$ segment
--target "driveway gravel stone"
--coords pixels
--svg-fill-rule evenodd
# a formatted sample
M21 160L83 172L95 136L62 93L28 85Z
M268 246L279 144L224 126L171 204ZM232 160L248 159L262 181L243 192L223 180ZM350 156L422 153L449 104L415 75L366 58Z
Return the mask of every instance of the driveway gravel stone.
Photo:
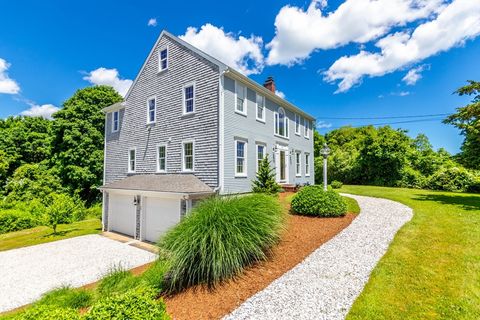
M371 272L385 252L396 233L413 215L410 208L402 204L385 199L348 195L358 201L361 211L358 217L343 231L326 243L321 246L302 262L246 301L230 314L223 318L226 320L255 319L344 319L353 303L363 289L369 278Z
M55 288L63 286L79 287L97 281L115 267L121 267L125 269L130 269L153 261L157 257L153 253L98 235L87 235L43 244L0 252L0 312L4 312L33 302L41 297L41 295Z

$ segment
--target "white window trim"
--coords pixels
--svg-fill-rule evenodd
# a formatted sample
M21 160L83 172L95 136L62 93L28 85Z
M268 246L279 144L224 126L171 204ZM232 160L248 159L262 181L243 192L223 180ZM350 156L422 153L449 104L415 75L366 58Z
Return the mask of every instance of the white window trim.
M158 51L158 71L159 73L168 70L169 66L169 46L167 45L163 45L165 46L160 47ZM166 67L167 68L162 69L161 64L161 52L166 49L167 50Z
M305 155L305 175L306 177L310 177L311 163L310 157L310 153L304 153ZM307 163L308 165L308 171L307 168ZM307 160L308 158L308 162Z
M148 96L146 103L147 118L146 123L148 124L152 124L156 122L157 118L157 100L156 95L154 95L149 97ZM150 122L149 102L151 100L152 100L152 98L155 102L154 107L154 120Z
M308 139L310 138L310 134L309 130L310 126L310 121L305 118L304 119L304 137Z
M301 135L301 118L296 112L295 114L295 134L299 136ZM298 124L298 131L297 128L297 122Z
M257 173L259 168L258 164L260 159L258 157L258 147L261 146L264 148L264 157L266 157L266 143L261 142L257 142L255 146L256 162L256 171Z
M301 177L302 169L302 158L301 153L300 151L296 151L295 154L295 173L296 177ZM297 154L298 156L298 164L297 161ZM298 172L297 169L297 163L298 165Z
M261 95L257 93L256 94L256 112L255 117L256 115L256 120L265 123L266 121L266 97ZM261 97L262 97L263 101L263 118L259 118L258 115L258 98Z
M127 172L130 173L135 173L136 171L136 163L137 165L136 157L137 155L136 148L132 148L128 149L128 157ZM134 151L135 155L134 164L134 168L132 172L130 165L132 159L131 158L131 151Z
M283 107L279 107L273 114L273 118L274 126L273 125L274 131L274 135L281 138L285 139L289 139L289 134L290 132L289 127L289 123L287 114L284 108ZM284 113L284 121L285 131L286 135L284 136L277 133L277 126L276 119L276 115L279 115L279 110L282 109Z
M185 115L190 115L195 113L196 109L196 85L195 81L193 81L183 85L182 90L182 114ZM193 110L190 112L186 112L186 105L185 88L192 86L193 86Z
M234 167L235 177L247 177L248 175L248 141L244 139L235 139L234 142ZM237 142L241 142L245 144L244 149L244 172L242 173L238 173L237 170Z
M120 115L119 110L112 112L111 127L111 132L114 133L119 131L120 121ZM117 127L115 130L115 114L119 115L118 116L117 123Z
M247 88L245 85L237 83L239 82L237 81L235 81L235 112L241 115L246 116L247 116L248 103L247 94L248 93ZM237 86L241 85L244 89L244 111L241 111L237 109Z
M156 154L157 172L159 173L163 173L167 172L167 150L168 148L166 143L161 143L156 145ZM159 152L159 147L163 147L161 146L165 147L165 169L163 170L160 169Z
M185 172L194 172L195 170L195 140L191 139L187 140L182 141L182 155L181 153L182 171ZM192 169L186 169L185 166L185 144L189 144L187 143L192 143Z

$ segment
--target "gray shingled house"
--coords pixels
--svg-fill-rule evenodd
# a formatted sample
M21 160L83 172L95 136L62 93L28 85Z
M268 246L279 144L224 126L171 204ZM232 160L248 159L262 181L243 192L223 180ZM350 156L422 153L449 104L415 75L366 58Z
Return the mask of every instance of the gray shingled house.
M143 240L156 241L163 232L178 222L190 210L196 200L215 193L225 194L249 192L260 160L268 154L276 171L277 181L281 184L314 184L313 151L313 117L275 94L275 83L271 77L262 86L228 66L168 32L162 31L126 96L124 101L105 108L105 152L103 198L103 225L105 230L115 231Z

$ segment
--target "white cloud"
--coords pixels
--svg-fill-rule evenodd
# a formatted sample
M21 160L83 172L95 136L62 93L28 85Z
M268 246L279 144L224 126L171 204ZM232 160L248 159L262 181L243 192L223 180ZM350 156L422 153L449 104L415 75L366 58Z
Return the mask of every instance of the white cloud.
M323 129L332 127L332 124L330 123L328 123L324 121L317 121L316 126L317 129Z
M52 118L52 114L59 110L60 109L51 104L38 105L31 103L29 103L31 108L24 111L20 114L24 116L37 117L42 117L47 119L51 119Z
M120 79L117 69L109 69L102 67L97 69L89 72L83 79L95 85L108 85L113 87L118 93L124 97L128 91L133 82L132 80L128 79Z
M189 27L184 35L181 35L180 38L228 65L238 70L246 75L253 74L257 74L262 71L264 63L264 58L261 49L263 45L263 38L252 35L248 38L230 33L226 33L223 29L209 24L204 24L199 30L193 27Z
M469 0L455 0L443 9L434 20L421 24L410 34L405 31L391 34L378 41L376 45L381 51L377 53L364 51L352 56L344 56L337 60L325 73L325 81L334 82L340 80L337 92L344 92L349 90L352 86L360 84L364 76L377 77L395 71L456 46L462 45L469 39L474 38L480 34L480 2Z
M423 65L421 66L410 69L407 73L402 79L407 85L415 85L422 77L421 71L422 73L425 69L425 65Z
M18 84L15 80L11 79L6 72L10 66L10 64L5 60L1 58L0 59L0 95L1 93L8 94L16 94L20 92L20 88Z
M280 98L285 99L286 96L285 95L282 91L276 90L275 89L275 94L280 97Z
M267 64L284 64L289 65L300 62L308 57L314 51L319 49L323 50L335 48L352 42L359 43L366 43L382 36L389 32L393 27L402 26L410 22L427 17L441 9L445 0L347 0L343 3L333 12L324 12L328 1L313 0L307 9L287 5L282 8L277 15L275 21L276 33L274 39L266 46L270 50L267 60Z
M157 19L155 18L150 18L148 21L147 25L149 26L156 27L157 25Z

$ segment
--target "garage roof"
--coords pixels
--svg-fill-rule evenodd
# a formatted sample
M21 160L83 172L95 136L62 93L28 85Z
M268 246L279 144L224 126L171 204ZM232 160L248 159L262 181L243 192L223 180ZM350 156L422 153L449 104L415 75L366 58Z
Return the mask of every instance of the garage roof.
M99 188L102 189L112 189L133 190L157 192L188 193L214 193L213 189L211 188L195 176L191 174L174 174L158 175L150 174L148 175L133 175L123 179L105 185Z

